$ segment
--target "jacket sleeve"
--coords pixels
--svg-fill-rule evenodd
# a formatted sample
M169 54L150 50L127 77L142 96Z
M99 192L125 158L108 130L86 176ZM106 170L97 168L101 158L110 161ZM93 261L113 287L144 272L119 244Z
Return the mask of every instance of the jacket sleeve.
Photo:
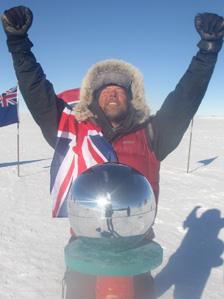
M28 37L16 37L7 41L9 51L12 55L15 70L20 90L28 108L37 124L39 125L46 140L53 147L55 147L58 123L60 118L61 113L65 105L63 101L56 97L52 84L47 79L40 65L36 60L35 57L31 51L32 44L28 38Z
M151 141L152 148L158 160L161 161L178 146L184 134L188 127L190 122L197 110L203 98L209 83L217 58L217 54L210 54L202 53L199 51L196 56L192 59L191 63L186 72L177 85L174 91L169 94L162 105L159 111L152 118L151 123L153 135Z

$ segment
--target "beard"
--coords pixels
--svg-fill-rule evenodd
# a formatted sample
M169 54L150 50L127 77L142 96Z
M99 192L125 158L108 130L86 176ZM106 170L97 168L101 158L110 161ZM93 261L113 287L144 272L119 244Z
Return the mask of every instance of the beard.
M121 110L113 113L109 111L105 110L107 111L104 111L104 113L108 120L119 124L120 123L126 118L128 111Z

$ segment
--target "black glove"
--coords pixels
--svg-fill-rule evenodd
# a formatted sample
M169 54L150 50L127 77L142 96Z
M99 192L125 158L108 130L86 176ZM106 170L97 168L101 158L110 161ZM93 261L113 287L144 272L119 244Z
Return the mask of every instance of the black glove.
M18 36L16 37L21 37L26 36L26 34L32 24L33 16L32 12L29 8L22 6L17 6L19 7L14 7L10 9L5 11L1 18L4 29L8 37L8 38Z
M216 53L221 49L223 41L224 31L224 21L223 17L210 13L202 13L204 14L200 14L196 15L195 20L195 27L201 37L201 41L197 44L198 48L204 52Z

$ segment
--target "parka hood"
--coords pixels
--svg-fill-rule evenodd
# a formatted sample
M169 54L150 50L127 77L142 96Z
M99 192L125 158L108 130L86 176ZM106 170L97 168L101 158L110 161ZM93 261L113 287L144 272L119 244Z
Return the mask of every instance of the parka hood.
M124 61L120 60L113 59L109 59L97 63L90 68L87 73L83 80L80 91L80 101L74 108L74 112L76 119L80 121L84 121L90 118L95 117L88 107L94 100L94 93L98 90L103 86L111 84L122 86L127 89L130 89L132 95L131 104L136 111L136 117L139 124L143 123L149 116L150 114L149 108L145 101L144 83L143 76L137 68L130 64Z

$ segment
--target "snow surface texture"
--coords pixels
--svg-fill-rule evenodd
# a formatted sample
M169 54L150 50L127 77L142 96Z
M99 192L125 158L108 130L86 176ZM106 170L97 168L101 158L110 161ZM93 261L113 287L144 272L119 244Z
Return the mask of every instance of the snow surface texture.
M194 124L191 155L190 172L186 173L190 129L187 131L179 147L163 161L161 169L161 187L158 216L155 225L156 239L164 249L164 260L162 265L153 272L158 296L163 299L224 299L223 241L224 233L224 118L207 117L205 118L196 118ZM64 260L64 248L69 238L69 224L67 219L51 219L51 202L49 196L49 170L53 152L43 138L39 129L29 115L22 115L20 130L20 177L17 176L16 157L16 124L1 128L0 133L1 144L0 175L0 298L27 299L61 299L62 281L65 269Z

